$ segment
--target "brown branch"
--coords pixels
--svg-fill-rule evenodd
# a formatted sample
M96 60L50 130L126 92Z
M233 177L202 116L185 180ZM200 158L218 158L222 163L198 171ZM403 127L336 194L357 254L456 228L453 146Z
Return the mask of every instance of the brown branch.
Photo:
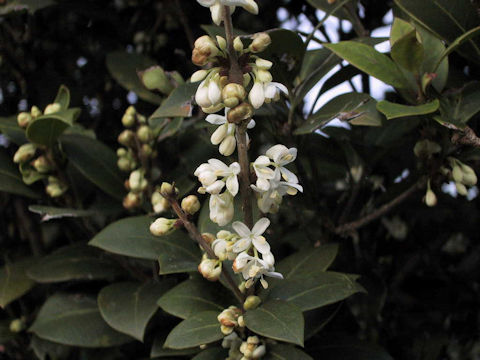
M480 147L480 139L471 128L467 126L463 129L460 129L454 125L450 124L444 126L454 130L455 132L451 138L452 143L455 144L466 145L476 147Z
M248 156L248 148L245 125L237 126L236 136L238 157L241 170L239 175L240 179L240 192L242 199L242 208L244 216L244 223L251 229L253 226L253 212L251 199L252 199L250 172L250 168Z
M182 209L175 196L170 196L167 194L162 194L169 202L172 208L182 222L189 234L191 238L198 242L211 259L218 259L213 250L203 237L197 228L188 218L188 217ZM245 299L244 296L239 289L236 283L225 268L222 265L222 274L225 280L228 284L239 302L240 302L242 305Z
M243 73L238 62L237 54L234 49L234 38L233 27L230 10L229 6L224 6L224 25L226 37L228 54L230 63L229 76L229 82L243 85Z
M345 234L353 231L366 225L384 215L402 202L418 190L424 187L426 183L426 179L421 179L405 191L389 202L385 204L371 213L362 218L352 222L341 225L335 228L334 231L337 234Z

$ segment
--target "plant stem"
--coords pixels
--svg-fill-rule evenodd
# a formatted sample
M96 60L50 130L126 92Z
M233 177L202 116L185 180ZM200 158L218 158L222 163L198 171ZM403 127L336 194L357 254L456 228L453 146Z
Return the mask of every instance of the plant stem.
M201 234L197 228L188 218L188 217L182 209L177 200L174 196L169 196L165 194L162 194L169 202L172 208L184 225L188 232L191 238L198 242L208 255L211 259L218 259L210 245L206 241ZM224 267L222 265L222 274L225 280L228 284L239 302L243 304L244 300L244 296L239 289L236 283Z
M243 84L243 74L241 69L239 65L237 55L234 49L234 39L233 28L230 10L228 6L224 6L224 25L226 37L227 45L227 49L229 57L230 62L229 77L229 82L232 83Z

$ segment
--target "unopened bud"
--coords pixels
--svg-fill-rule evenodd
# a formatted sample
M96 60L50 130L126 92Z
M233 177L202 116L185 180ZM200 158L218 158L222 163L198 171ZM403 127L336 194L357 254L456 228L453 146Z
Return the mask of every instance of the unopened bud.
M272 81L273 79L272 75L271 74L268 70L259 69L257 73L257 79L262 83L268 83Z
M198 66L202 66L206 64L210 58L217 56L219 51L216 45L212 39L208 35L204 35L196 40L194 45L194 49L192 53L192 62Z
M226 51L227 47L227 43L225 39L225 38L222 37L217 35L216 38L218 46L221 50Z
M174 188L175 187L171 184L166 182L163 182L161 185L160 190L160 194L165 197L176 197L178 194L178 189Z
M10 332L14 333L18 333L24 330L25 328L25 322L20 319L14 319L14 320L10 322L9 328Z
M123 202L123 207L129 210L139 207L141 205L142 199L141 194L132 192L130 192L124 197Z
M28 144L21 145L14 155L13 160L16 163L24 163L32 159L35 154L36 150L36 146L30 143L26 143Z
M136 116L125 113L122 118L121 121L123 126L127 128L133 127L135 123L135 117Z
M32 166L40 173L44 174L49 172L53 170L54 168L53 164L48 160L46 156L42 155L43 156L40 156L32 162Z
M58 103L48 104L44 111L44 115L47 115L59 112L61 109L61 105Z
M118 148L116 152L117 156L120 157L126 157L128 154L127 150L124 148Z
M249 104L245 102L244 102L232 109L228 112L227 117L228 122L238 124L245 120L249 119L252 117L253 113L253 107Z
M141 192L147 188L148 186L148 182L145 178L144 176L144 172L140 170L134 170L130 175L128 180L129 182L129 188L134 192Z
M191 81L192 83L197 82L204 80L207 75L208 75L208 72L209 71L201 69L203 70L196 71L196 72L192 74L191 79Z
M250 51L254 53L262 52L263 51L271 44L271 39L270 37L267 33L263 32L262 33L258 33L253 35L253 40L249 47Z
M149 157L153 155L153 151L152 147L148 144L143 144L141 150L142 155L146 157Z
M32 106L30 114L31 114L31 115L34 119L42 115L42 111L36 106Z
M269 70L273 65L274 64L270 61L261 58L257 58L255 62L258 68L264 70Z
M182 200L181 204L181 208L187 213L191 215L192 215L199 211L201 206L201 205L197 196L193 195L189 195Z
M126 109L125 114L134 116L135 114L136 116L136 110L134 106L132 105L131 105Z
M58 178L51 176L48 179L48 183L45 189L46 193L51 197L54 198L58 197L62 195L66 192L67 188L66 184L62 184Z
M228 124L222 124L215 130L210 139L210 140L213 145L217 145L221 143L224 139L227 133L228 129Z
M422 158L429 158L434 154L438 153L442 150L441 149L440 145L435 142L431 141L427 139L423 139L425 140L418 141L415 145L414 149L414 153L417 157Z
M452 170L452 176L454 181L460 183L462 183L463 177L463 172L460 166L456 165L455 165Z
M233 44L235 51L240 52L242 52L244 50L244 46L242 41L240 37L236 37Z
M459 195L466 196L468 193L468 191L466 187L463 183L456 182L455 185L456 185L456 189Z
M157 191L152 194L151 201L153 209L155 213L159 214L165 211L169 208L170 205L167 199L166 199Z
M252 356L253 359L259 359L265 355L266 355L266 349L265 345L260 345L253 351Z
M237 322L238 322L238 326L243 328L244 326L245 328L245 323L243 315L241 315L240 317L239 315Z
M226 107L233 108L245 99L247 94L245 89L242 85L234 83L228 83L222 90L222 100Z
M432 207L436 205L437 203L437 198L434 192L429 188L426 193L425 200L426 205L430 207Z
M177 220L175 219L157 218L150 226L150 231L152 235L157 236L163 236L171 232L174 228L174 226Z
M132 170L131 167L131 160L126 157L120 157L119 159L118 157L117 164L118 168L122 171L127 172Z
M118 137L118 142L123 145L128 147L132 146L135 142L134 140L135 136L135 134L130 130L125 130L121 132Z
M463 174L463 183L468 186L471 186L476 185L477 181L477 177L474 170L469 166L465 164L463 164L462 162L461 167Z
M253 295L247 297L243 305L244 309L247 310L252 310L256 308L260 305L262 301L260 298L260 297Z
M145 87L150 90L157 90L166 95L168 95L174 88L165 72L162 67L158 66L153 66L144 71L139 73L139 75Z
M202 274L203 277L210 281L215 282L213 281L218 281L220 277L222 268L221 269L221 264L218 260L210 259L206 259L202 260L198 267L198 271Z
M153 137L153 133L149 126L147 125L141 125L137 130L137 136L140 142L145 143L147 143L151 141Z
M236 148L236 140L234 136L232 135L228 135L221 143L219 149L220 154L225 155L223 156L228 156L232 155Z
M17 122L20 127L25 128L31 123L33 119L31 114L26 112L22 112L18 114L17 118Z

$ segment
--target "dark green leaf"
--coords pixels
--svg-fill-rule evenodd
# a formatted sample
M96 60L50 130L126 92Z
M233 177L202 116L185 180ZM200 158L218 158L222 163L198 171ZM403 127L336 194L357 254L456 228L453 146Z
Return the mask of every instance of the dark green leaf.
M198 312L203 311L215 311L220 312L232 303L221 298L220 294L222 294L223 289L216 284L207 283L204 279L194 278L183 282L167 292L159 299L158 304L164 311L180 318L186 319Z
M75 116L72 112L73 108L68 110L47 115L43 115L37 118L32 122L29 125L26 130L26 135L29 141L38 144L48 146L52 146L66 129L72 125Z
M124 270L115 263L101 256L101 252L84 244L76 244L61 248L46 256L39 260L35 265L28 268L27 273L30 278L41 283L50 283L79 280L100 280L98 279L112 280L122 274Z
M244 316L246 327L252 331L260 335L277 340L297 344L303 347L304 335L304 321L302 311L296 306L287 302L279 300L272 300L263 304L255 310L247 311Z
M353 278L345 274L330 272L316 272L314 274L300 278L287 279L276 283L269 293L267 298L272 299L284 300L296 305L303 311L310 310L340 301L358 292L364 291L361 285L355 282Z
M174 328L169 334L165 343L166 347L174 349L185 349L210 343L222 339L224 336L220 330L220 325L217 319L218 312L214 311L207 311L205 312L201 312L183 321Z
M84 175L89 180L105 192L115 198L121 200L125 194L121 172L117 169L117 156L112 150L102 143L94 139L88 137L77 135L64 135L61 139L62 146L68 158L78 171Z
M445 50L445 46L442 40L436 37L426 30L418 26L417 31L420 35L422 44L425 50L425 56L422 68L422 73L436 73L436 77L432 82L433 87L439 92L441 92L445 86L448 78L449 66L449 62L447 57L442 60L439 67L438 65L438 60L442 55ZM415 78L411 80L415 83Z
M145 284L129 282L122 282L109 285L101 290L98 296L98 304L100 312L103 318L111 327L120 332L124 333L133 337L142 342L148 322L158 309L157 302L162 295L170 286L170 282L150 283Z
M68 88L64 85L61 85L55 98L54 103L56 103L60 104L62 110L66 110L69 108L70 102L70 92Z
M161 335L157 335L154 340L150 354L150 358L165 357L171 357L190 356L195 354L199 352L199 348L197 347L187 349L183 349L179 350L169 349L164 347L166 336Z
M402 88L407 87L406 79L401 74L395 63L387 56L375 50L373 46L367 45L359 42L351 41L343 41L336 44L324 44L324 46L332 51L337 55L359 69L372 76L388 84L398 88Z
M411 72L416 74L420 73L420 68L424 60L424 49L421 43L417 39L417 35L415 29L403 36L395 42L391 49L391 56L396 63L401 66L405 69Z
M196 272L201 259L199 248L193 240L185 233L180 230L178 230L173 233L177 236L172 235L164 236L158 238L159 243L158 248L160 252L158 259L160 271L160 275L188 272Z
M313 249L309 248L304 249L284 259L277 264L276 271L281 272L285 279L305 277L311 274L326 271L328 267L332 264L336 257L338 252L338 244L329 244L327 245L323 245Z
M128 90L132 91L139 96L143 100L155 104L161 104L162 98L145 88L138 76L137 71L142 71L152 66L156 65L155 61L143 55L135 53L128 53L121 51L116 51L108 54L106 58L106 65L113 78L121 85Z
M47 340L67 345L85 347L107 347L119 345L132 341L132 338L117 332L110 328L104 321L101 316L95 299L86 296L76 295L56 294L47 299L29 330L41 338Z
M263 360L267 360L314 360L310 356L303 351L291 345L279 344L275 344L267 347L267 353Z
M228 352L227 350L220 347L215 347L203 351L191 359L194 360L206 360L219 359L223 359L227 356L228 358Z
M32 259L29 259L21 261L15 263L7 264L0 270L0 307L5 308L8 304L24 295L26 293L35 285L34 281L29 278L26 273L26 269L32 264Z
M41 196L39 194L24 184L18 170L10 157L9 157L2 151L0 151L0 192L5 192L17 195L25 196L33 199L37 199Z
M175 88L165 101L160 106L149 118L149 123L153 126L159 126L164 120L164 118L177 117L183 118L191 116L192 108L192 103L193 97L200 83L184 83Z
M183 118L175 118L171 119L169 118L165 118L159 133L158 140L159 141L161 141L176 134L181 128L183 123Z
M42 339L37 336L33 335L31 339L30 346L39 360L62 359L66 359L69 355L72 350L72 348Z
M8 117L0 117L0 132L6 136L11 141L18 145L22 145L27 142L24 129L20 128L17 122L16 116L12 116Z
M41 215L43 221L48 221L53 219L57 219L65 217L89 217L98 214L98 211L94 210L84 210L65 208L61 208L48 206L36 205L31 205L27 208L32 212Z
M442 54L437 61L435 65L435 71L440 65L441 61L451 53L459 48L462 44L471 39L479 35L480 33L480 26L474 28L463 34L453 41L449 46Z
M413 116L429 114L434 112L438 110L440 103L438 99L435 99L434 101L424 104L415 106L403 105L390 102L386 100L383 100L377 103L377 109L385 115L389 120L397 118Z

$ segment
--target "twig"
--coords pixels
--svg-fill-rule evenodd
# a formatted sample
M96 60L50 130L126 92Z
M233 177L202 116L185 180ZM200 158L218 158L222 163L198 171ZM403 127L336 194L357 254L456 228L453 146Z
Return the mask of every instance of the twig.
M210 245L206 241L201 234L195 225L190 221L185 213L182 209L177 200L175 196L170 196L167 194L162 194L169 202L172 208L182 222L184 226L188 232L191 238L198 242L208 255L211 259L218 259ZM243 304L244 300L244 296L239 289L236 283L224 267L222 265L222 274L224 278L228 284L239 302Z
M387 213L406 199L417 191L425 186L426 181L425 179L421 179L409 188L404 192L399 195L391 201L377 209L371 213L364 217L355 221L338 226L334 230L336 234L343 234L351 232L366 225Z
M471 128L467 126L463 129L460 129L454 125L450 124L446 124L445 126L456 131L451 138L452 143L455 144L467 145L475 147L480 147L480 139Z
M224 25L226 37L228 53L229 57L230 64L229 75L229 82L243 85L243 74L238 61L237 55L234 49L234 41L233 26L231 18L230 8L228 6L224 6Z

